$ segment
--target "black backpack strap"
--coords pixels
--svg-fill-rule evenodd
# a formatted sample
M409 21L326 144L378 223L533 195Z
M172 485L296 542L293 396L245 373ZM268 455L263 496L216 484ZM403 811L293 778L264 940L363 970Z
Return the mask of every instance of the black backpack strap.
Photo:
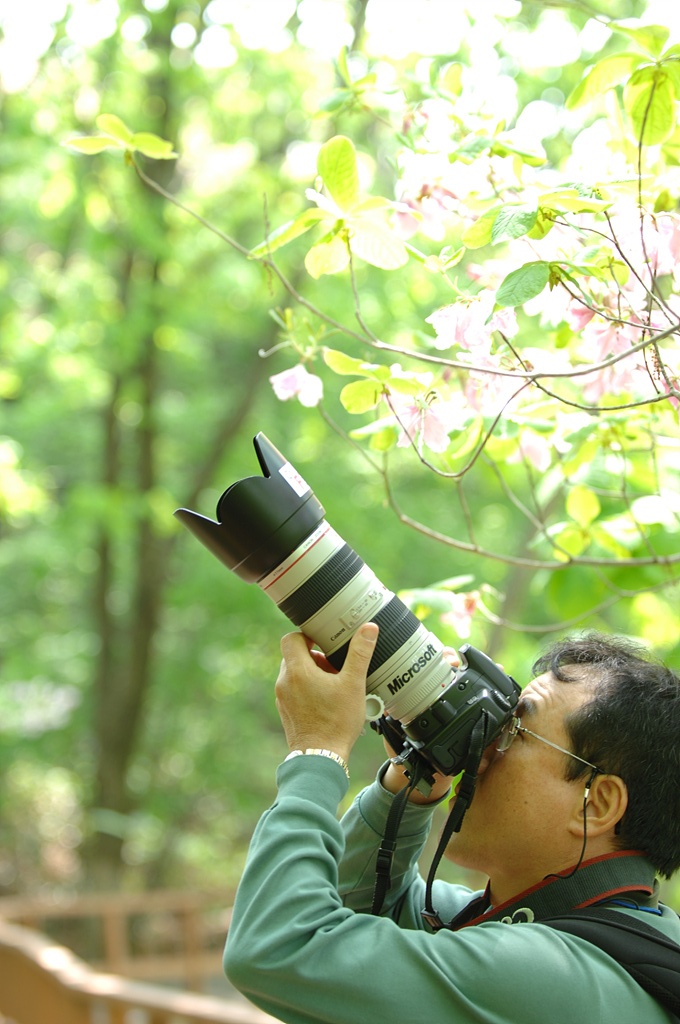
M593 907L573 911L563 916L545 919L539 923L579 936L596 945L613 958L627 970L637 983L674 1015L673 1020L680 1024L680 967L680 945L665 936L654 927L620 912L599 907Z

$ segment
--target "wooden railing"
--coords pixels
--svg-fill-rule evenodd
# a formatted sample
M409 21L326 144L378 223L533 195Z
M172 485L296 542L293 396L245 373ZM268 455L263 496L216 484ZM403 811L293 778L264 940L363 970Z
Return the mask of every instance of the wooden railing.
M222 975L221 957L230 915L224 895L186 891L153 890L139 893L91 893L55 900L25 897L0 897L0 918L45 932L62 944L74 949L92 968L143 980L171 980L193 991L200 991L206 978ZM134 926L146 936L133 942ZM70 923L73 934L70 940L66 930Z
M149 1024L272 1024L273 1019L244 1002L173 990L94 971L66 948L55 944L43 935L25 927L0 920L0 1020L12 1024L127 1024L131 1022Z

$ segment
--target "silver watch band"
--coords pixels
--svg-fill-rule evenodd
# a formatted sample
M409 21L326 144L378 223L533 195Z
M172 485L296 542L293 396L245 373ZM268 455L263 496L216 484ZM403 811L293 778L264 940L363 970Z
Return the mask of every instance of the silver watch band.
M308 748L304 749L296 749L291 751L284 760L284 762L292 759L298 756L310 755L314 755L326 757L336 762L344 771L348 779L350 777L348 764L341 756L334 751L326 748Z

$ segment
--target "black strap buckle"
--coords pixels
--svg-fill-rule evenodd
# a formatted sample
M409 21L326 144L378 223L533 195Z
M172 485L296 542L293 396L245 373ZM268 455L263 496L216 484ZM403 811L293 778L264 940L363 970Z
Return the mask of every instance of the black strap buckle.
M375 870L378 875L389 877L391 872L392 863L394 854L394 845L391 850L383 846L381 846L377 853Z

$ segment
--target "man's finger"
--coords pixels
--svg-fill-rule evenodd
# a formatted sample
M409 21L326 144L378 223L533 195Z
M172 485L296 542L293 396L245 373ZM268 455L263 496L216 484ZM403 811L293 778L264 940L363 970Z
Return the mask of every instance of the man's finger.
M299 658L307 654L311 647L313 642L299 631L284 634L280 642L281 653L285 660L290 660L294 658Z
M379 627L374 623L370 622L362 625L357 631L350 642L346 658L343 667L343 673L365 675L373 655L379 632Z

